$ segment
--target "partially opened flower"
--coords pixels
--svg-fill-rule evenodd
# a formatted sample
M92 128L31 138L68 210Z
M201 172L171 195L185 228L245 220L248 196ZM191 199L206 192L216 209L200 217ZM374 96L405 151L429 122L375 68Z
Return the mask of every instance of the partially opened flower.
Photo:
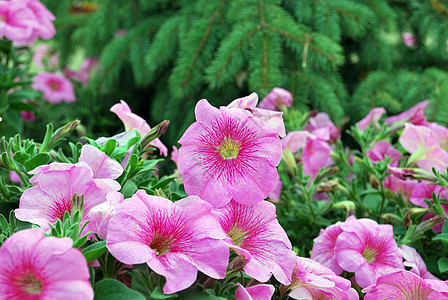
M273 275L280 282L284 284L289 283L294 266L296 254L292 251L292 246L285 232L276 219L276 210L275 205L266 201L261 202L254 205L244 205L232 201L225 206L219 209L213 211L222 227L228 236L227 242L230 248L240 255L244 257L247 262L243 269L248 275L261 282L266 282Z
M71 82L66 78L64 76L53 73L43 72L39 72L33 79L32 88L43 92L43 98L47 101L51 103L60 103L61 101L70 102L75 102L75 96L73 86Z
M387 125L391 125L397 122L406 122L411 123L415 125L422 125L422 126L427 124L425 113L423 109L427 107L429 105L429 101L425 100L417 104L406 111L403 112L395 116L387 117L385 121Z
M335 253L338 264L345 270L349 272L354 272L357 284L363 288L375 283L377 278L382 275L390 273L398 269L404 269L401 255L396 242L393 237L393 229L391 225L385 224L380 225L373 220L369 219L352 219L345 222L341 225L343 232L338 235L335 247Z
M44 233L39 229L27 229L15 233L5 241L0 249L0 298L13 300L26 299L65 299L69 300L88 299L93 299L94 295L92 287L89 281L90 276L86 260L79 250L72 248L72 240L68 238L45 237Z
M236 284L239 286L235 293L235 300L270 300L274 294L275 290L274 286L273 286L269 284L260 284L244 288L241 284Z
M226 236L216 219L211 213L212 206L194 195L175 202L161 197L151 196L141 190L115 208L116 213L108 224L107 247L113 256L125 264L139 264L146 263L156 273L166 278L166 283L163 289L164 293L169 294L188 288L195 282L198 270L215 279L224 278L229 258L229 249L223 240Z
M109 179L94 179L92 171L88 165L82 161L76 164L54 163L39 167L29 173L35 174L31 181L33 186L25 191L20 198L19 208L14 211L17 219L39 225L44 231L49 229L48 223L54 223L57 218L62 219L66 211L71 212L72 208L71 200L75 193L83 196L84 204L84 215L83 220L87 222L87 216L91 208L106 201L106 196L108 192L120 190L120 186L115 180Z
M182 146L179 150L179 170L183 177L186 192L190 195L196 195L218 207L224 206L232 199L245 204L252 204L262 201L277 186L277 171L276 166L280 163L282 153L281 142L276 129L268 125L248 111L243 109L222 107L218 109L213 107L205 99L198 102L195 110L197 122L193 123L186 131L179 141Z
M140 134L142 138L149 132L151 128L144 119L137 115L133 113L128 105L125 101L121 100L121 101L110 108L110 111L115 113L119 117L123 123L125 127L126 132L130 131L135 128ZM161 140L157 138L151 141L151 145L159 149L160 153L166 157L168 154L168 150L164 144L160 141Z
M407 300L410 299L424 299L433 300L448 299L448 283L439 280L429 279L424 279L413 273L405 270L399 270L381 276L377 279L376 283L362 290L363 293L367 293L364 298L366 300L389 299Z
M424 279L439 279L433 275L428 271L425 263L422 258L417 252L414 248L411 247L406 245L402 245L399 249L405 261L404 264L407 267L412 267L409 271L414 273Z
M384 140L381 140L374 145L372 149L367 150L366 153L370 160L373 164L378 161L384 161L386 156L390 158L390 163L389 165L393 167L397 167L398 166L398 162L402 156L400 152L396 149L388 142Z
M433 167L434 168L439 171L446 171L446 167L448 164L448 152L440 148L440 146L432 130L425 126L419 126L409 123L405 123L405 127L399 139L400 144L411 154L408 161L408 164L416 163L419 168L431 172Z
M378 122L383 115L386 111L383 107L376 107L378 108L373 108L365 117L356 123L356 127L362 132L364 132L368 127L373 126L378 126Z
M391 191L395 194L396 194L400 193L402 197L405 202L409 201L409 199L413 191L413 190L418 183L418 181L409 179L405 180L399 178L393 175L388 175L390 176L386 176L383 182L383 186Z
M93 146L89 145L84 145L81 149L81 154L78 161L88 164L93 173L93 179L115 179L119 177L123 172L123 167L116 161L110 158L103 152L97 148Z
M265 98L263 98L259 105L259 108L275 111L276 110L280 110L282 106L284 106L291 107L292 105L293 99L292 94L288 91L282 88L275 87Z
M329 137L323 140L329 141L334 143L339 140L341 135L340 130L331 120L329 115L321 112L310 118L307 124L304 129L319 137L323 139L319 134L318 131L323 129L327 129L329 133Z
M289 297L296 299L341 299L356 300L360 298L357 293L351 286L351 282L344 278L336 275L333 271L310 259L301 257L297 257L291 283L284 289L290 289Z

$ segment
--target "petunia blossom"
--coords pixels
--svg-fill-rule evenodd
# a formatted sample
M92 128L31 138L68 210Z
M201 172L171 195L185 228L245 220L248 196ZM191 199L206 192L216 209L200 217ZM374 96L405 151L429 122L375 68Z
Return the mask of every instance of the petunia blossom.
M389 117L386 118L385 121L387 125L391 125L398 122L406 122L411 123L415 125L422 125L422 126L427 124L426 118L424 110L429 104L429 100L424 100L407 110L397 115Z
M121 100L121 102L114 105L110 108L110 111L116 114L120 119L123 123L125 127L125 131L128 132L132 130L132 129L136 129L140 134L142 138L145 135L149 132L151 128L144 119L137 115L133 113L128 105L125 101ZM168 154L168 150L166 146L160 141L161 140L157 138L151 141L151 145L159 149L160 153L166 157Z
M44 233L39 229L27 229L15 233L4 242L0 249L0 298L13 300L26 299L65 299L70 300L87 299L93 299L94 295L92 287L89 281L90 276L86 260L79 250L72 248L72 240L68 238L45 237Z
M195 282L198 270L214 279L220 279L225 277L229 256L229 249L223 240L226 236L215 217L210 213L212 209L211 205L195 196L191 196L175 202L161 197L151 196L141 190L115 208L116 214L111 219L108 226L107 247L112 255L125 264L139 264L146 263L154 272L165 277L167 281L162 291L167 295L187 288Z
M91 145L84 145L81 149L81 154L78 160L84 162L89 166L93 173L93 179L115 179L119 177L123 172L123 167L116 161L110 158L103 152L97 148Z
M33 79L32 88L43 92L43 98L47 101L51 103L59 103L63 101L68 102L73 102L76 100L72 83L66 78L62 75L57 74L53 73L43 72L39 72Z
M376 279L380 276L394 271L396 269L404 269L401 255L396 242L393 237L393 229L391 225L387 224L379 224L370 219L353 219L345 221L341 226L343 232L339 234L334 249L338 265L348 272L354 272L357 284L363 288L375 283Z
M360 298L357 293L351 286L351 282L344 278L336 275L333 271L310 259L301 257L297 257L291 283L286 287L282 287L279 289L290 289L289 297L295 299L341 299L356 300Z
M383 107L376 107L378 108L373 108L365 117L356 123L356 127L362 132L363 132L370 126L377 126L378 122L383 115L386 111Z
M405 260L404 265L407 267L412 267L409 271L416 274L424 279L439 279L433 275L428 271L425 263L422 258L417 252L414 248L411 247L406 245L403 245L399 247L400 252Z
M276 166L280 163L282 153L281 142L276 129L268 125L248 111L243 109L222 107L218 109L210 105L204 98L196 106L195 112L197 121L189 127L179 141L182 146L179 150L179 170L183 177L186 192L190 195L196 195L207 201L216 207L222 207L232 199L248 205L262 201L277 186L277 171Z
M372 163L374 163L378 161L384 161L386 156L390 158L390 163L389 165L393 167L397 167L398 166L398 162L402 156L400 152L396 149L388 142L384 140L381 140L374 145L372 149L367 150L366 153Z
M56 33L55 26L54 28L53 21L55 20L55 16L38 0L14 0L11 2L18 2L24 5L26 9L31 11L35 20L36 20L38 25L32 27L32 31L30 36L25 40L21 41L16 45L19 46L27 45L29 46L35 42L39 37L48 40L52 38Z
M235 293L235 300L271 300L272 297L275 291L275 287L269 284L260 284L248 287L244 287L240 284L236 284L238 285L238 287Z
M314 116L310 118L307 124L304 129L321 138L325 140L330 142L335 143L339 140L341 135L340 130L331 120L329 115L323 112L319 112ZM323 129L327 130L329 134L328 138L323 138L319 135L319 131Z
M74 194L82 195L84 200L84 213L83 222L87 221L87 216L91 208L106 201L106 196L108 192L120 190L120 185L115 180L109 179L94 179L92 169L84 162L78 162L77 164L55 163L38 167L29 173L35 174L31 181L33 186L25 191L20 198L19 208L14 211L17 219L39 225L45 231L49 229L48 223L54 223L57 218L62 219L66 211L71 212L72 208L71 200Z
M33 29L39 26L38 22L35 17L32 11L25 6L24 3L20 3L19 1L0 1L0 37L5 37L10 40L16 43L21 43L27 40L32 35Z
M403 270L397 270L397 271L382 275L377 279L376 283L362 290L363 293L367 293L364 298L365 300L388 299L408 300L409 299L420 299L435 300L448 299L448 283L439 280L429 279L424 279L409 271Z
M402 39L404 44L409 47L411 47L415 45L416 40L415 36L411 33L407 32L404 32L402 35Z
M284 106L291 107L292 105L293 99L292 94L288 91L282 88L276 87L274 87L272 91L265 97L262 100L258 106L262 109L270 110L274 111L276 110L280 110L282 106Z
M222 227L222 229L228 234L227 242L230 248L240 255L247 261L244 270L249 276L261 282L266 282L273 275L280 282L284 284L288 284L290 280L294 265L296 255L292 250L292 246L285 232L276 219L276 209L274 204L265 201L252 205L243 205L232 201L225 206L213 211Z
M92 72L98 67L99 63L98 58L92 57L87 57L82 63L77 73L76 77L83 85L87 85L90 79Z

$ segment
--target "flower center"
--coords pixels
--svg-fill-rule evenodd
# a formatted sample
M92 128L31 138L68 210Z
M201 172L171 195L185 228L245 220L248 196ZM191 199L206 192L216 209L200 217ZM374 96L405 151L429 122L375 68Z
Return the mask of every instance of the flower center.
M237 157L240 149L240 143L231 139L230 137L225 137L223 141L221 143L216 149L219 154L225 159L233 159Z
M25 276L20 279L20 285L22 286L22 290L29 294L35 295L39 295L42 291L43 285L42 283L34 273L28 272Z
M0 15L0 21L1 21L6 23L6 16L4 15Z
M369 248L367 245L362 254L362 255L367 261L368 263L372 263L374 261L377 254L377 250L375 249Z
M48 84L51 89L51 90L56 91L60 90L61 84L58 80L52 79L48 82Z
M237 246L241 246L241 245L246 237L245 232L238 228L234 225L230 230L228 233L228 234L231 238L234 245Z
M156 251L156 255L159 256L160 256L169 252L172 241L169 239L168 238L157 235L155 235L150 244L150 248Z

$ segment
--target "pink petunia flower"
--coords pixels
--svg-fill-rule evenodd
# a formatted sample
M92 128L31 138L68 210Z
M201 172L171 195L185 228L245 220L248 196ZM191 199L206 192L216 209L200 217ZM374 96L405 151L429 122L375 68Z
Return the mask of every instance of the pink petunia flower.
M308 123L304 129L319 137L324 140L329 141L333 143L340 139L341 133L340 135L340 130L331 120L328 114L320 112L315 115L314 117L310 118ZM328 138L324 138L320 135L319 131L323 129L327 130L329 135Z
M356 123L356 127L362 132L363 132L370 126L377 126L378 122L383 115L387 111L382 107L376 107L378 108L373 108L365 117L358 122Z
M289 297L296 299L341 299L356 300L360 298L357 293L351 286L351 282L344 278L336 275L333 271L310 259L301 257L297 257L291 284L287 286L290 290Z
M125 131L128 132L132 130L132 129L136 129L140 134L142 138L149 132L151 128L144 119L137 115L133 113L128 105L125 101L121 100L121 101L110 108L110 111L116 114L120 119L123 123L125 127ZM168 154L168 149L158 138L151 141L151 145L159 149L160 153L166 157Z
M405 202L409 201L409 199L411 195L413 190L418 183L418 181L416 180L408 180L410 179L404 180L399 178L393 175L388 175L390 176L386 176L383 182L383 186L391 191L395 194L401 193L402 197Z
M445 127L434 122L428 122L426 126L432 130L435 135L438 142L440 146L443 150L448 151L448 128Z
M247 262L244 267L244 271L253 278L261 282L266 282L273 275L280 283L287 284L290 282L296 255L292 250L292 246L285 232L276 219L276 209L274 204L265 201L252 205L243 205L232 201L225 206L219 209L215 209L213 212L216 216L224 231L228 234L227 242L230 248L240 255L244 256Z
M406 245L402 245L399 249L405 261L404 264L407 267L411 267L411 268L410 272L414 273L424 279L438 279L438 278L431 274L427 269L426 265L421 257L414 248L411 247Z
M235 293L235 300L271 300L272 297L275 291L275 287L269 284L260 284L244 288L241 284L237 283L238 287Z
M429 279L424 279L413 273L405 270L398 270L395 272L389 273L381 276L377 279L376 283L362 290L363 293L366 293L364 300L389 299L396 299L400 300L415 299L422 299L435 300L448 299L448 283L439 280Z
M84 145L81 149L81 154L79 158L79 162L85 162L89 166L93 173L93 179L115 179L119 177L123 172L123 167L116 161L110 158L103 152L97 148L91 145Z
M395 116L387 117L385 121L387 125L391 125L397 122L406 122L411 123L415 125L421 125L423 126L427 124L425 113L423 109L427 107L429 105L429 101L425 100L417 104L406 111L403 112Z
M21 44L25 45L30 45L36 41L38 37L48 40L54 36L56 32L53 22L55 20L55 16L38 0L13 0L13 2L19 2L25 5L27 9L31 10L34 16L37 21L38 25L34 27L31 36Z
M448 164L448 154L445 150L441 149L435 135L432 130L425 126L419 126L409 123L405 123L405 128L400 136L399 141L405 150L412 154L409 158L408 164L416 163L418 167L429 172L432 172L432 167L439 171L446 171L446 167Z
M412 33L406 32L402 34L402 38L403 42L406 46L411 47L415 45L416 40L415 36Z
M179 170L183 177L186 192L190 195L197 195L217 207L222 207L232 199L248 205L262 201L277 185L277 166L282 158L281 142L276 129L268 125L248 111L243 109L222 107L218 109L210 105L204 98L196 106L195 112L197 121L189 127L179 141L182 146L179 150Z
M98 58L92 57L87 57L82 63L79 70L78 70L76 78L84 85L87 85L94 70L98 67L99 63L99 62Z
M282 188L283 183L282 182L280 176L278 176L277 183L277 184L274 190L268 194L268 198L272 201L270 202L278 202L280 199Z
M39 225L45 231L50 228L48 223L54 223L57 218L63 219L65 211L71 212L72 206L71 200L74 194L83 195L84 201L84 214L83 221L87 221L87 216L91 208L106 201L106 196L108 192L120 190L120 186L115 180L109 179L94 179L92 170L85 162L80 162L76 164L54 163L38 167L29 173L36 174L30 179L33 186L23 193L20 199L19 208L15 210L16 217L20 220L29 222Z
M68 238L45 237L44 233L39 229L27 229L15 233L5 241L0 249L0 299L65 299L69 300L88 299L93 299L94 295L92 287L89 281L90 276L86 260L79 250L72 248L72 240Z
M282 88L275 87L267 96L263 98L259 105L259 108L273 111L280 110L282 106L284 106L291 107L292 105L293 99L292 94L288 91Z
M33 32L33 28L35 28L39 26L38 22L35 16L31 10L27 8L24 4L19 1L0 1L0 37L5 37L15 43L21 43L29 39Z
M194 195L172 203L169 199L149 195L141 190L115 209L116 215L112 217L108 225L107 246L112 255L125 264L137 264L146 263L156 273L166 278L166 283L163 289L164 293L169 294L188 288L195 282L198 270L214 279L220 279L225 277L229 256L229 250L223 240L226 236L221 227L211 212L212 206Z
M389 165L393 167L398 167L398 162L402 156L400 152L392 146L389 142L382 140L381 140L374 145L372 149L367 150L366 153L370 160L373 164L378 161L384 161L386 156L390 157L390 163Z
M341 225L343 232L339 234L334 250L338 264L345 270L349 272L354 272L357 284L363 288L375 283L376 279L380 276L394 271L397 269L404 269L401 255L396 242L393 237L393 230L392 226L388 224L380 225L370 219L352 219L345 222Z
M20 114L22 121L29 122L33 122L35 120L35 116L34 112L30 111L20 111Z
M76 100L72 83L66 78L64 76L53 73L43 72L39 72L33 79L32 88L43 92L43 98L47 101L51 103L59 103L62 101L69 102L73 102Z
M251 112L255 117L259 118L265 122L269 125L277 129L280 137L284 137L286 134L285 127L282 115L284 114L281 112L266 109L258 108L256 107L258 100L258 95L255 93L253 93L248 96L241 98L236 99L226 106L229 108L239 108L247 110Z

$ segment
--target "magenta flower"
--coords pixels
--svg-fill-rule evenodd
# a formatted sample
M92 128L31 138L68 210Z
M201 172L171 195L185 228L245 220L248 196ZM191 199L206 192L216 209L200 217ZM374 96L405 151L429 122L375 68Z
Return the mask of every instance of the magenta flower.
M301 257L297 257L291 284L286 287L290 289L289 297L296 299L341 299L356 300L360 298L357 293L351 286L351 282L344 278L336 275L333 271L310 259Z
M383 186L391 191L395 194L401 193L402 197L405 202L409 201L409 199L411 195L413 190L418 183L418 181L416 180L404 180L397 177L393 175L388 175L390 176L386 176L383 182Z
M226 236L215 218L211 213L212 206L194 195L175 202L159 197L151 196L140 190L133 196L115 208L116 215L112 217L108 225L107 246L112 255L125 264L137 264L146 263L156 273L166 278L166 283L163 289L164 293L169 294L188 288L195 282L198 270L211 277L217 279L224 278L229 258L229 250L223 240Z
M310 118L308 123L304 129L311 132L313 134L324 140L329 141L333 143L340 139L340 130L331 120L328 114L321 112ZM327 130L329 135L328 138L324 138L320 135L319 131L323 129Z
M251 277L261 282L266 282L272 275L280 282L284 284L288 284L291 278L296 256L292 250L292 246L285 232L276 219L276 209L274 204L265 201L252 205L243 205L232 201L225 206L213 211L222 227L222 229L228 234L227 242L230 248L240 255L244 256L246 263L244 270Z
M108 192L120 190L120 186L116 181L109 179L93 179L93 173L89 166L84 162L80 162L76 164L54 163L39 167L29 173L35 174L30 183L34 185L23 193L20 199L19 208L15 210L16 217L20 220L29 222L39 225L45 231L49 229L48 223L54 223L57 218L62 219L66 211L71 212L72 207L71 200L74 194L83 195L84 199L84 215L83 220L87 222L87 216L91 208L106 201L106 196Z
M0 299L62 299L73 300L94 298L93 290L89 281L89 272L86 260L82 254L76 249L72 248L72 240L68 238L45 237L44 233L39 229L27 229L15 233L5 241L0 249Z
M370 160L373 164L378 161L384 161L387 155L390 159L390 163L389 165L393 167L397 167L398 166L398 162L402 156L400 152L393 147L389 142L382 140L381 140L374 145L372 149L367 150L366 153Z
M345 270L349 272L354 272L357 284L363 288L375 283L376 279L380 276L394 271L397 269L404 269L401 255L396 242L393 237L393 228L390 224L380 225L370 219L350 219L341 225L343 232L339 234L334 250L338 264Z
M414 248L411 247L406 245L402 245L399 249L401 254L405 260L404 265L407 267L412 267L409 271L423 278L424 279L438 279L428 271L425 263L421 257Z
M363 293L366 293L364 300L389 299L407 300L410 299L422 299L433 300L448 299L448 283L439 280L429 279L424 279L413 273L405 270L397 270L396 272L385 274L381 276L377 279L376 283L362 290Z
M79 162L84 162L89 166L93 173L93 179L115 179L119 177L123 172L123 167L116 161L110 158L105 153L93 146L89 145L84 145L81 149L81 154L79 158Z
M125 127L125 131L128 132L132 130L132 129L136 129L140 134L142 138L149 132L151 128L144 119L137 115L133 113L128 105L125 101L121 100L121 101L110 108L110 111L116 114L120 119L123 123ZM168 149L158 138L151 141L151 145L159 149L160 153L166 157L168 154Z
M107 234L107 230L110 219L116 214L115 209L119 204L123 203L124 199L123 193L115 192L109 192L106 196L107 201L93 207L89 212L87 218L91 221L87 225L87 231L91 231L98 234L99 238L106 240Z
M356 123L356 127L362 132L364 132L368 127L373 126L378 126L378 122L383 115L387 111L382 107L376 107L378 108L373 108L365 117L358 122Z
M335 254L335 247L337 239L343 231L341 225L344 223L338 222L334 224L329 226L325 230L321 228L319 236L315 238L311 254L311 259L317 262L330 269L337 275L341 274L343 270L337 262ZM347 219L347 221L355 218L352 216Z
M403 42L406 46L411 47L415 45L416 39L412 33L406 32L402 34L402 38Z
M248 111L243 109L222 107L218 109L213 107L205 99L198 102L195 110L197 122L193 123L186 131L179 141L182 146L179 150L179 170L183 177L186 192L190 195L197 195L217 207L222 207L232 199L245 204L252 204L262 201L277 186L277 171L276 166L280 163L282 153L281 142L276 129L268 125Z
M34 112L30 111L20 111L20 114L22 121L29 122L33 122L35 120L35 116Z
M387 117L385 121L387 125L392 125L393 123L400 122L406 122L411 123L415 125L426 125L427 123L425 114L423 109L427 107L429 105L429 101L425 100L417 104L406 111L399 114L395 116Z
M429 172L432 172L432 167L439 171L446 171L446 167L448 164L448 152L440 148L435 135L432 130L425 126L419 126L409 123L405 123L405 128L400 136L399 141L405 150L412 154L409 158L408 165L416 163L418 167Z
M272 297L275 291L275 287L269 284L260 284L244 288L241 284L236 284L239 286L235 293L235 300L271 300Z
M51 103L60 103L61 101L70 102L75 102L75 96L73 86L69 80L63 76L54 73L40 72L33 79L32 88L43 92L43 98L47 101Z
M293 99L292 94L288 91L282 88L275 87L265 98L263 98L259 105L259 108L273 111L280 110L282 106L284 106L291 107L292 105Z
M32 34L34 28L38 27L39 25L32 11L19 1L0 1L0 37L5 37L15 43L21 43L29 39Z

